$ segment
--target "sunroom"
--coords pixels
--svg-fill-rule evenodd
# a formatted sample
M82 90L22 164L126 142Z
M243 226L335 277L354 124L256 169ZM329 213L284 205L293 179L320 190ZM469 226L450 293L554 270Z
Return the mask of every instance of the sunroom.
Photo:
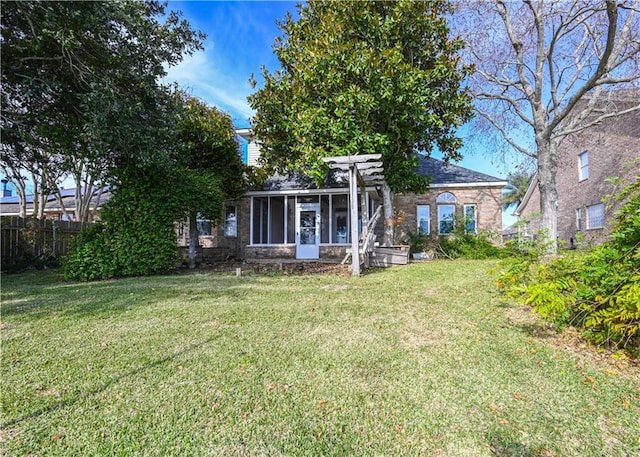
M351 229L350 198L348 188L339 188L275 190L258 190L248 192L245 198L249 199L249 219L248 242L245 247L246 259L277 258L339 260L344 256L351 242ZM376 188L371 188L357 197L362 200L358 206L358 233L362 232L362 210L367 211L365 218L374 213L381 202Z

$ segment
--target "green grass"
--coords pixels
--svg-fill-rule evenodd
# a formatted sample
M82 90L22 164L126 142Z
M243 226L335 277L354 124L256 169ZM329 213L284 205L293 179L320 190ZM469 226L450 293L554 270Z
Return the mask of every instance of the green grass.
M84 283L64 282L55 271L2 276L2 411L0 445L6 455L76 456L251 455L631 456L640 453L640 384L636 371L626 373L569 352L555 343L528 311L502 304L486 272L493 264L486 261L436 261L377 271L358 278L327 274L311 276L195 274Z

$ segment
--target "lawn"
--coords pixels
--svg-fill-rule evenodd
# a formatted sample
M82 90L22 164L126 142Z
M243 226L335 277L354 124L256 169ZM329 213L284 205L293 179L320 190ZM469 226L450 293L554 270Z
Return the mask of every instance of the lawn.
M640 378L638 369L622 362L605 363L564 346L528 310L501 303L488 272L491 261L436 261L371 272L357 279L338 274L304 275L200 273L86 283L65 282L53 271L2 276L2 413L0 439L5 455L75 456L330 455L519 456L637 456L640 452Z

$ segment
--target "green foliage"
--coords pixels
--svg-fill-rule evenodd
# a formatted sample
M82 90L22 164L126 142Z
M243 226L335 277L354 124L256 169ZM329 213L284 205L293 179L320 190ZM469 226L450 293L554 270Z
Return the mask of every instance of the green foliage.
M533 173L525 171L510 172L507 177L507 181L508 183L505 191L502 196L502 200L503 210L507 210L510 208L517 207L523 199L531 181Z
M519 300L534 307L535 311L560 326L570 325L582 328L586 336L598 345L626 349L636 356L640 355L640 177L636 182L619 194L619 198L629 198L620 209L609 241L588 251L568 253L561 257L545 259L528 251L505 262L497 284L507 297Z
M471 67L460 65L458 54L464 45L458 38L450 38L446 16L451 8L447 1L416 1L402 0L394 2L366 1L311 1L298 5L299 17L295 21L290 14L279 24L284 35L276 39L274 49L282 67L273 74L263 67L264 86L248 98L256 114L252 121L252 131L261 144L261 159L270 171L289 173L297 171L307 174L320 184L326 177L326 166L321 159L325 157L372 154L381 154L386 182L392 192L425 192L429 179L414 172L419 162L417 151L428 155L436 146L446 159L459 159L462 141L457 135L457 129L471 117L471 99L461 86ZM385 191L385 242L390 242L392 210L391 193Z
M280 25L284 35L276 40L274 49L283 68L272 74L263 68L265 86L248 98L256 113L251 127L262 144L263 156L267 164L275 169L289 171L305 170L313 176L324 180L325 171L321 157L379 153L383 155L386 180L394 191L423 190L426 184L412 170L418 163L413 151L430 152L436 144L447 158L458 158L461 141L456 135L457 127L470 118L471 108L470 99L460 86L471 68L460 66L457 55L464 44L458 39L450 39L446 16L450 9L446 1L350 2L328 2L312 1L299 6L299 17L295 22L289 14Z
M156 167L136 170L128 179L122 181L113 198L104 206L102 214L103 222L91 227L82 233L75 246L65 258L63 264L64 277L84 280L103 279L120 276L135 276L155 274L167 271L175 267L177 256L174 224L176 215L179 211L179 203L174 195L179 176Z
M236 197L245 191L244 166L238 152L238 146L231 117L214 107L210 107L198 99L181 94L178 101L182 106L179 118L177 139L178 143L174 160L182 175L179 194L175 196L180 199L184 210L183 218L189 218L197 212L207 219L218 221L222 215L224 198Z
M170 150L175 122L172 89L159 84L168 66L177 64L184 55L201 48L202 34L195 32L177 13L166 11L166 4L155 1L124 0L116 2L2 2L1 92L3 112L1 119L3 146L1 164L11 179L16 180L28 173L33 174L42 192L57 185L57 179L65 173L90 175L98 183L117 182L123 166L135 162L150 163Z

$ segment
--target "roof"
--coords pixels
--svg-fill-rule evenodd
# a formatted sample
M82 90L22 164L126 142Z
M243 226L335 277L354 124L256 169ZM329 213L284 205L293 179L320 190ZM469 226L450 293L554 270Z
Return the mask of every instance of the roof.
M0 198L0 214L5 215L16 215L20 213L19 196L9 196ZM61 194L65 208L69 211L74 211L76 206L75 197L75 187L68 189L61 189ZM111 194L108 188L104 189L99 201L97 201L98 189L94 188L90 207L94 208L97 204L100 206L111 198ZM45 212L62 212L62 208L55 195L51 194L47 198ZM31 211L33 207L33 195L26 195L27 205L27 211Z
M484 184L507 185L504 179L495 177L466 168L429 157L419 156L420 163L417 170L420 175L432 177L432 185L441 184Z
M508 183L504 179L495 177L436 159L419 155L419 165L416 171L421 175L431 177L431 187L443 186L464 185L504 186ZM275 175L267 179L262 186L250 189L254 191L286 191L318 189L312 179L298 173L290 176ZM336 170L330 170L327 178L322 188L343 188L348 186L348 173Z

